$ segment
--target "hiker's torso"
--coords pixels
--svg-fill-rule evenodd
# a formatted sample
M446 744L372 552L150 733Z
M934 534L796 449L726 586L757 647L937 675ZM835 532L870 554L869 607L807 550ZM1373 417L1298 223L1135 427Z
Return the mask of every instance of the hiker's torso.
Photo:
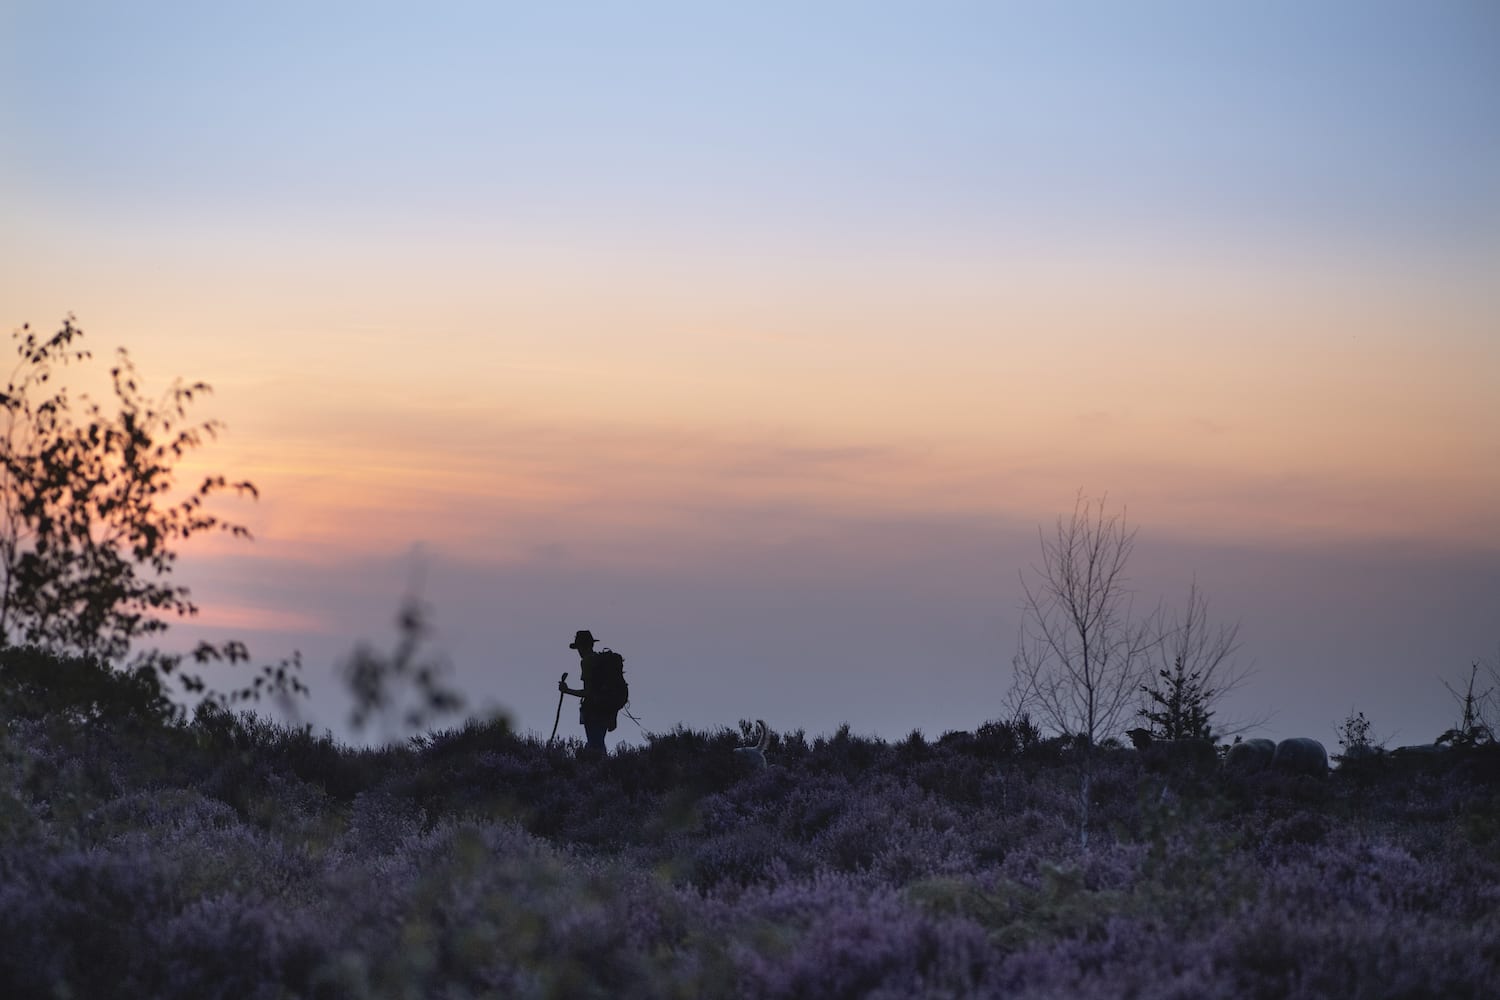
M580 722L587 723L594 719L602 719L610 717L614 714L603 707L600 700L601 692L599 686L598 656L597 651L589 650L580 652L580 672L582 687L584 693L580 701Z

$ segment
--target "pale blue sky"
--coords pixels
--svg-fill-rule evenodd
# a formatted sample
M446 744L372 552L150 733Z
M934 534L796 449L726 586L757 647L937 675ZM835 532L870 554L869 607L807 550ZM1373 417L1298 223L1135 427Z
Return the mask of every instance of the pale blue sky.
M117 211L206 217L379 215L426 223L513 219L520 228L706 230L760 225L782 235L903 229L981 240L1037 226L1094 232L1129 225L1200 237L1300 240L1345 247L1379 244L1493 252L1500 211L1500 9L1491 3L713 4L86 4L63 2L9 4L3 24L7 175L38 195L107 215Z

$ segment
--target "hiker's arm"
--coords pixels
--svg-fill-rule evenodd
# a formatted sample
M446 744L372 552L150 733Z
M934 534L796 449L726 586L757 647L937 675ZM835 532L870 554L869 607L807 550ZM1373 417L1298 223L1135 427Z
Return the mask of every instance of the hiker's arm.
M559 691L565 694L583 698L585 692L582 688L576 689L569 688L564 681L559 681Z

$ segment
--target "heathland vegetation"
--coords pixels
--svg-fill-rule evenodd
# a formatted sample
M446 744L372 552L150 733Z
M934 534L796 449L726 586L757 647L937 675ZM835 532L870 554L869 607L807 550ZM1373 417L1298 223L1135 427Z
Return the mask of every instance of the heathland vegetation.
M746 768L734 751L744 732L670 730L602 759L579 758L577 741L548 745L494 722L434 732L385 749L359 749L207 703L190 722L166 720L126 677L87 662L31 660L8 653L0 752L0 976L8 996L183 997L861 997L866 996L1483 997L1500 977L1500 762L1491 746L1348 763L1330 776L1148 766L1138 751L1109 746L1093 755L1090 844L1078 843L1076 740L1046 739L1023 721L892 743L851 735L772 734L765 768Z
M190 594L170 578L177 544L204 530L245 531L206 511L213 493L254 488L215 476L178 496L172 467L217 426L186 422L187 406L208 387L179 384L149 403L123 355L113 370L116 411L74 401L51 380L63 366L88 360L70 321L51 339L17 333L18 369L5 389L0 573L0 995L23 997L1267 997L1482 997L1500 983L1500 761L1493 696L1476 666L1458 698L1459 721L1430 745L1384 753L1361 714L1346 720L1331 773L1322 746L1222 745L1215 700L1239 681L1234 627L1211 627L1196 587L1182 613L1135 616L1121 575L1134 533L1084 497L1043 544L1007 718L967 731L889 742L850 733L756 732L759 753L742 753L753 727L656 732L605 757L514 733L503 718L435 728L463 702L422 648L421 608L402 610L402 640L391 654L359 646L345 666L356 719L420 732L381 748L355 747L247 712L263 698L292 699L302 692L295 656L218 691L180 658L141 648L175 615L192 614ZM248 650L233 642L199 649L192 660L246 666ZM1133 749L1117 738L1133 722Z

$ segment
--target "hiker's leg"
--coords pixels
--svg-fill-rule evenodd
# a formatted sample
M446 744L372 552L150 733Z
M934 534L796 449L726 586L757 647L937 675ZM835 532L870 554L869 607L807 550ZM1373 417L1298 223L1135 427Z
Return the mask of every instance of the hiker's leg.
M586 750L602 755L606 753L605 736L607 729L606 723L590 721L585 723L585 730L587 739Z

